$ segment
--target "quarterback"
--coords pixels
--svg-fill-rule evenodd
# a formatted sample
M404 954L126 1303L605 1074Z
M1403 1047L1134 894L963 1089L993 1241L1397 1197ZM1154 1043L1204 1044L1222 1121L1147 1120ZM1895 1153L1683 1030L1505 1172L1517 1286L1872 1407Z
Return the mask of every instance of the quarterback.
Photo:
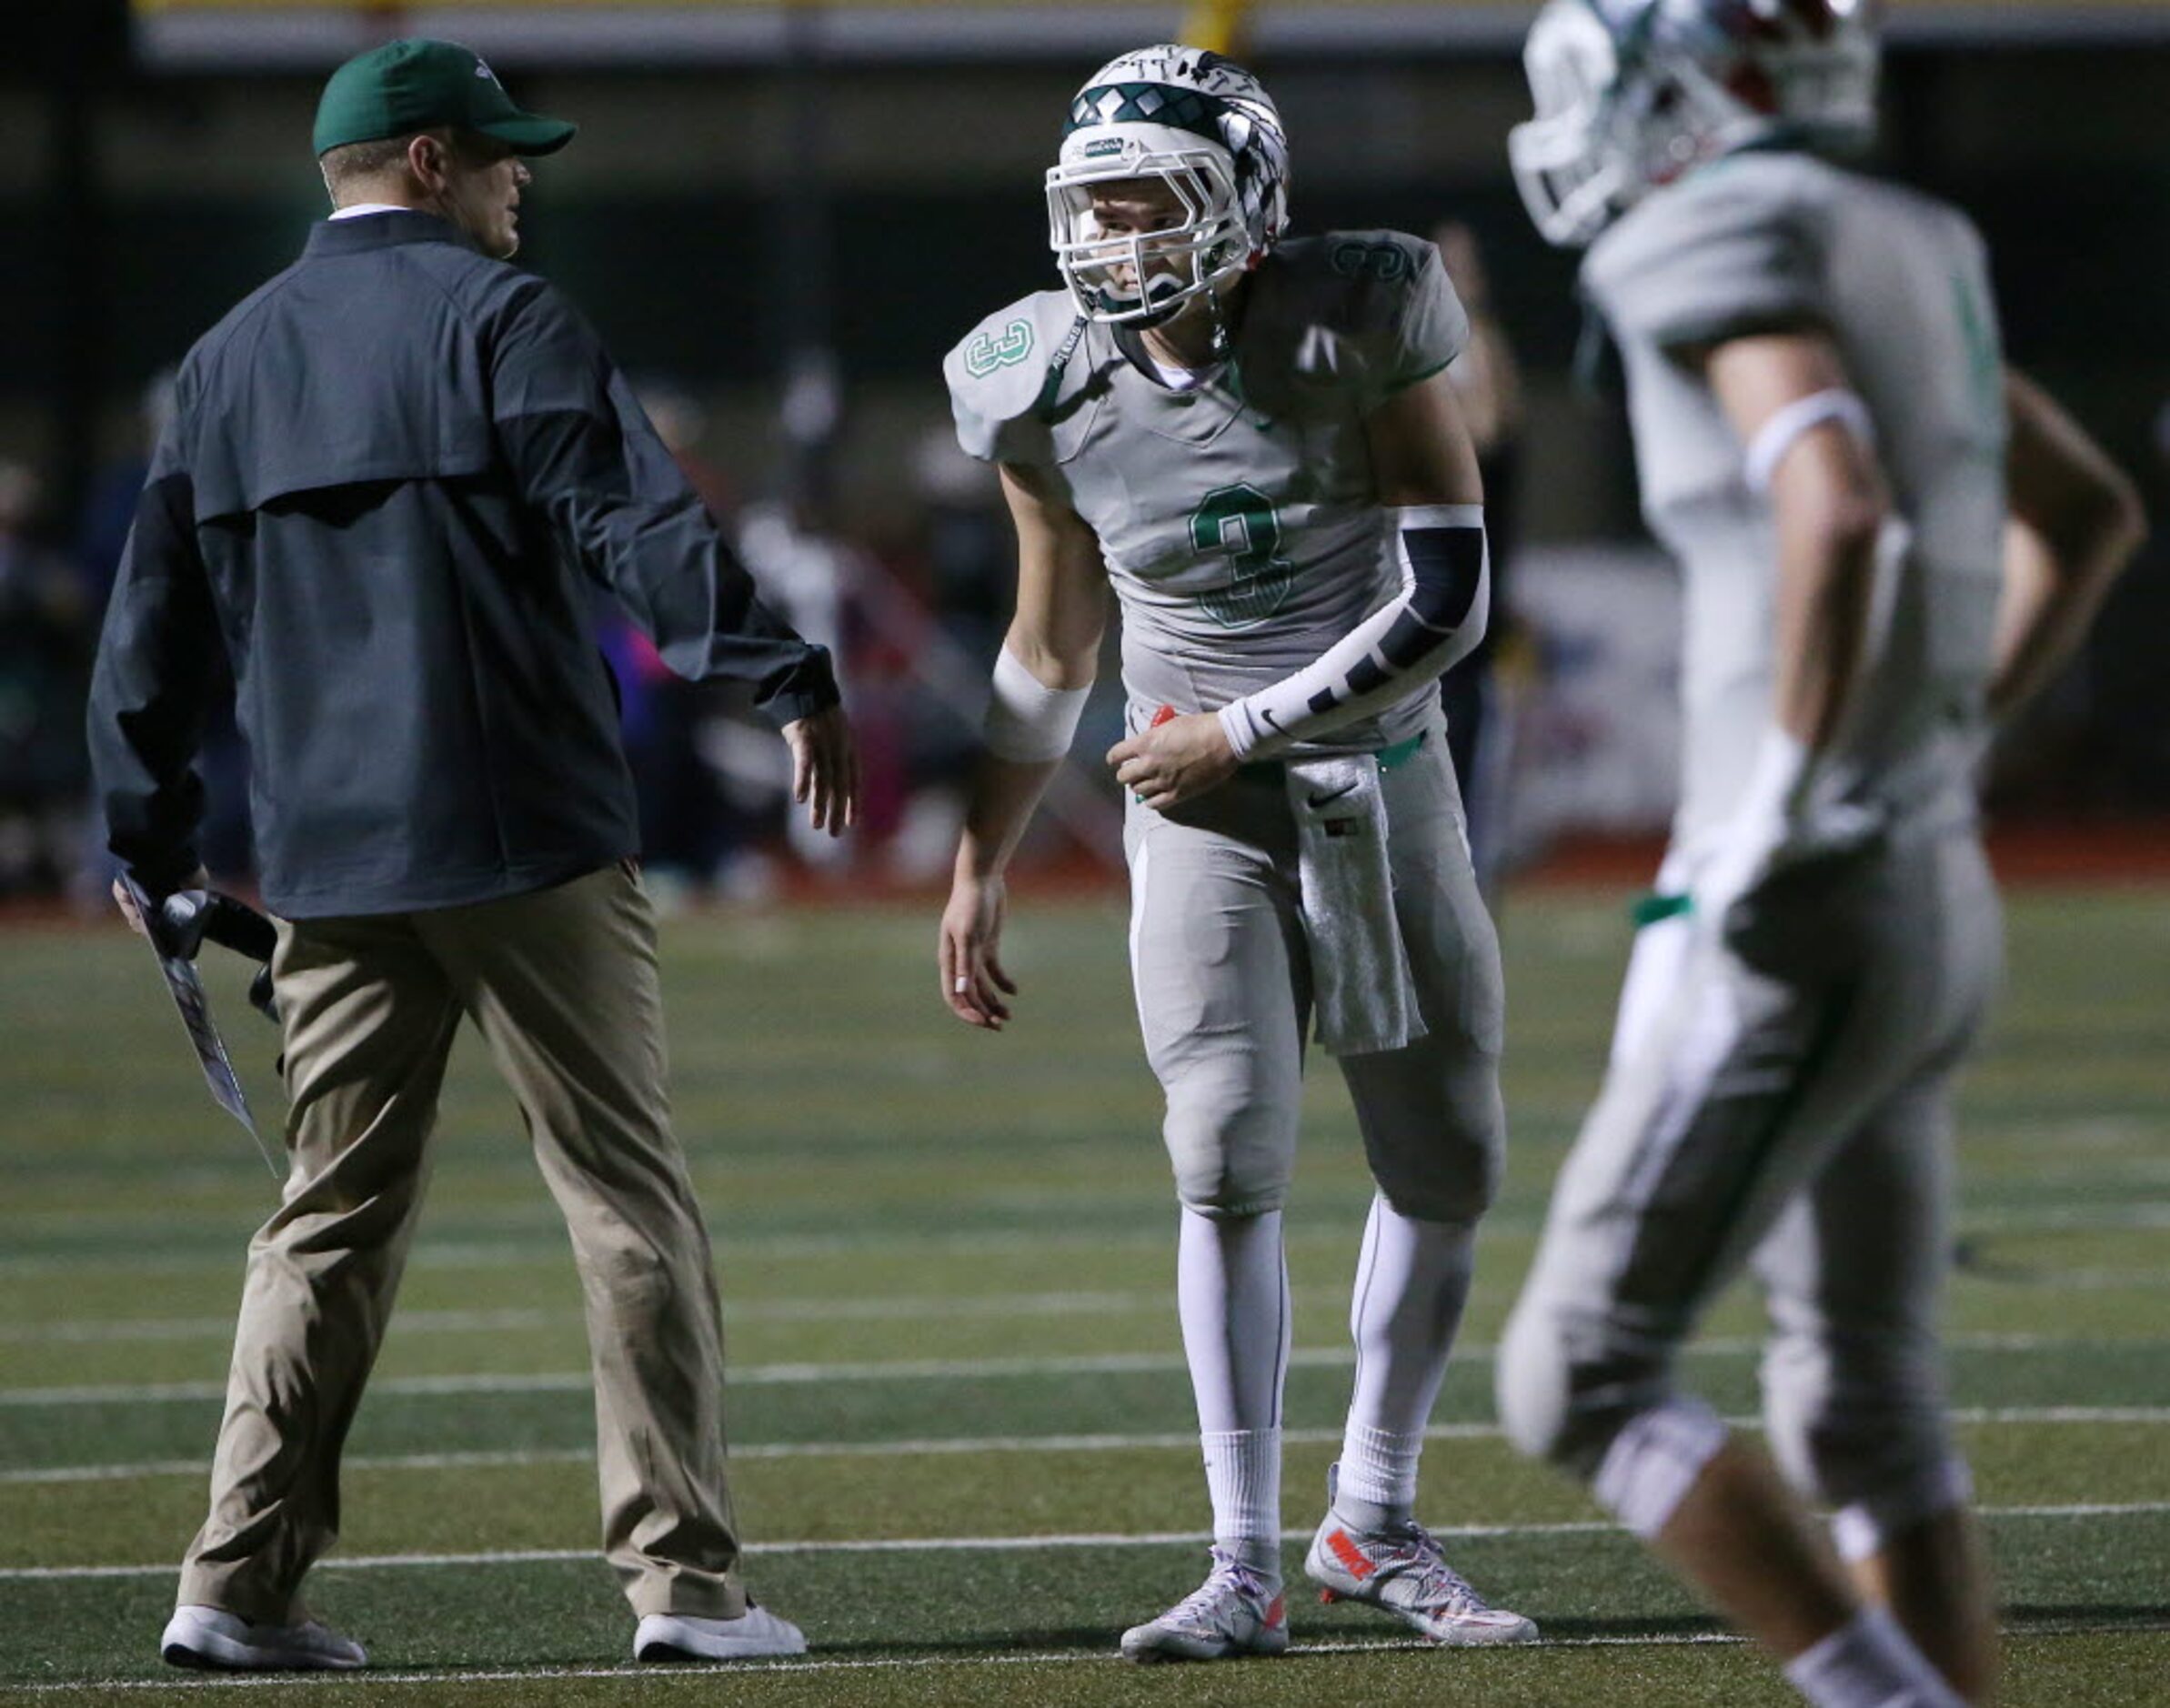
M1581 277L1622 357L1645 517L1682 567L1685 595L1683 789L1671 848L1641 919L1605 1083L1557 1183L1546 1231L1496 1366L1502 1418L1517 1444L1579 1475L1622 1523L1783 1661L1796 1689L1824 1708L1937 1708L1989 1695L1995 1666L1992 1601L1942 1393L1935 1311L1948 1235L1949 1090L1999 974L2001 918L1977 833L1974 771L1994 724L2065 658L2138 536L2131 486L2039 391L2004 368L1982 242L1955 208L1833 164L1830 154L1869 135L1878 65L1873 0L1548 0L1525 50L1537 115L1510 138L1516 176L1545 236L1588 249ZM1713 1297L1746 1266L1764 1290L1772 1329L1762 1376L1773 1470L1676 1381L1676 1353ZM1808 1523L1807 1501L1833 1511L1828 1542Z
M1475 887L1439 707L1437 677L1482 636L1488 599L1476 464L1444 374L1467 328L1432 245L1390 231L1285 240L1287 151L1278 112L1254 76L1216 54L1166 45L1122 55L1079 91L1046 183L1052 244L1067 289L1036 293L988 317L950 352L945 371L962 447L997 466L1019 538L1018 607L994 675L985 746L939 935L942 993L960 1020L1000 1030L1016 990L1000 963L1005 865L1076 728L1115 588L1130 733L1108 757L1127 793L1135 995L1179 1199L1178 1311L1198 1412L1215 1544L1202 1587L1121 1641L1139 1662L1281 1653L1288 1643L1279 1549L1281 1388L1291 1331L1282 1241L1307 1031L1341 1061L1376 1184L1351 1305L1358 1371L1337 1473L1304 1572L1330 1596L1371 1603L1441 1643L1512 1643L1535 1634L1528 1620L1485 1605L1413 1517L1422 1439L1470 1286L1473 1228L1495 1192L1503 1133L1496 1073L1504 1006L1495 938Z

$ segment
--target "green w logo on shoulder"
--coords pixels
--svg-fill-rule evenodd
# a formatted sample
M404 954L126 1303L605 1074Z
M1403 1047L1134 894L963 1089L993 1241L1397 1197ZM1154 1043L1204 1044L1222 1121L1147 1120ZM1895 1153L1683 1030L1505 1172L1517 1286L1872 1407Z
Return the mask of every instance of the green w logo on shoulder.
M1022 363L1030 353L1035 339L1031 322L1021 317L1011 320L998 335L983 331L973 337L965 347L964 365L973 377L986 377L1002 367Z

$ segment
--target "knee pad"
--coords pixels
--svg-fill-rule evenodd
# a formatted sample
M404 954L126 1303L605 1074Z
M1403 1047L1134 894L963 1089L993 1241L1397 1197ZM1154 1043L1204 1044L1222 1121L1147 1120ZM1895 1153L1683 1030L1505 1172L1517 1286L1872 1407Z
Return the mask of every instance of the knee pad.
M1258 1099L1170 1089L1162 1130L1180 1201L1189 1210L1209 1217L1248 1217L1283 1208L1293 1172L1297 1113L1293 1103L1282 1109Z
M1495 1197L1500 1172L1498 1150L1472 1149L1444 1154L1436 1161L1422 1161L1402 1155L1375 1159L1372 1172L1380 1191L1398 1214L1418 1221L1474 1224L1489 1210Z
M1973 1482L1967 1463L1954 1453L1917 1467L1909 1474L1839 1508L1832 1517L1832 1536L1841 1558L1852 1564L1879 1553L1898 1535L1941 1514L1968 1504L1973 1498Z
M1464 1085L1445 1099L1446 1122L1429 1111L1420 1124L1375 1114L1363 1123L1367 1161L1378 1189L1396 1211L1413 1220L1474 1223L1491 1208L1498 1191L1503 1165L1504 1124L1494 1078L1486 1070L1463 1073Z
M1708 1463L1726 1443L1729 1432L1721 1419L1702 1400L1675 1396L1627 1420L1612 1437L1592 1481L1592 1495L1630 1531L1647 1541L1663 1530Z
M1645 1537L1659 1532L1728 1434L1723 1424L1703 1402L1678 1394L1672 1386L1673 1343L1606 1331L1570 1313L1524 1299L1511 1321L1494 1365L1499 1410L1508 1438L1524 1454L1549 1461L1591 1485L1596 1497L1630 1529Z
M1774 1342L1763 1367L1764 1412L1772 1454L1795 1488L1838 1512L1833 1533L1849 1560L1878 1552L1891 1535L1968 1499L1972 1487L1964 1463L1952 1452L1933 1346L1904 1337L1853 1334L1824 1338L1788 1335Z

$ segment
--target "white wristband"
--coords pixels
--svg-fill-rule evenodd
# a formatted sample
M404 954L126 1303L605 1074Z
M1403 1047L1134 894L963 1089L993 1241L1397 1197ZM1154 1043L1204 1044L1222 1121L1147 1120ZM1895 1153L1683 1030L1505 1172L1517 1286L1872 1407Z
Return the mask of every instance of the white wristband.
M1233 756L1239 762L1246 759L1257 743L1257 731L1249 712L1247 700L1237 700L1219 709L1217 717Z
M1005 647L999 654L992 676L990 698L983 728L984 746L997 758L1019 763L1042 763L1061 759L1068 753L1090 689L1090 686L1073 689L1049 688Z

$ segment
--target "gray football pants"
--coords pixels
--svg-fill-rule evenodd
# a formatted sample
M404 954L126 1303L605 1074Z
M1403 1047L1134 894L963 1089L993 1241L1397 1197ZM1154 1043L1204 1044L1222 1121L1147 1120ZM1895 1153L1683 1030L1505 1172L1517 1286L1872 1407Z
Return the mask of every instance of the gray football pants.
M1764 1289L1772 1328L1762 1374L1772 1450L1796 1487L1839 1510L1862 1551L1962 1496L1965 1482L1947 1441L1935 1321L1948 1246L1949 1086L1999 975L2002 929L1994 888L1976 839L1959 832L1885 850L1774 893L1736 953L1688 915L1644 928L1632 961L1612 1062L1599 1099L1559 1177L1541 1248L1506 1334L1496 1371L1503 1422L1521 1448L1591 1478L1622 1427L1674 1397L1674 1356L1713 1297L1747 1264Z
M1167 816L1131 802L1125 831L1132 884L1131 965L1146 1051L1167 1100L1163 1133L1181 1203L1207 1216L1251 1216L1282 1207L1292 1175L1311 992L1308 952L1298 909L1297 833L1277 765L1243 769L1228 784ZM1496 938L1472 873L1460 803L1441 728L1435 725L1414 753L1382 772L1395 906L1427 1034L1401 1050L1341 1058L1374 1180L1400 1213L1427 1221L1474 1221L1491 1203L1500 1177L1504 1125L1496 1076L1505 1007Z
M734 1617L746 1608L726 1473L721 1383L721 1323L707 1235L668 1116L652 911L630 869L615 866L553 889L488 903L417 913L283 923L274 973L284 1021L291 1168L279 1207L252 1241L206 1522L188 1550L177 1598L276 1623L302 1618L301 1579L338 1532L340 1453L392 1311L424 1193L440 1083L460 1019L470 1018L518 1100L538 1162L568 1226L583 1290L594 1378L604 1550L636 1611Z

